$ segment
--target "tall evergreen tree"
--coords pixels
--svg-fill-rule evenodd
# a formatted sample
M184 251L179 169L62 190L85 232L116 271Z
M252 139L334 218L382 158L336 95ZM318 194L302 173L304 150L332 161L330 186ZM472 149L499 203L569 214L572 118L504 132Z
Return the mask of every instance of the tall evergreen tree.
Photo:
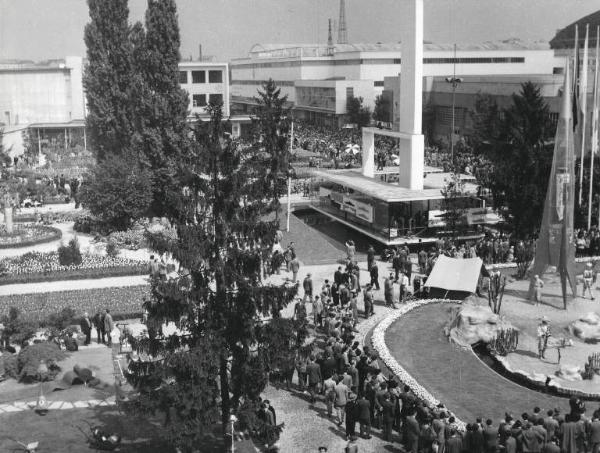
M208 108L212 118L208 126L200 123L196 126L190 153L182 157L178 171L181 190L169 191L172 208L170 219L176 232L176 237L165 237L159 234L149 235L149 240L157 252L170 252L180 265L180 279L165 281L155 281L152 286L153 300L147 304L150 324L159 326L165 321L175 321L183 333L166 338L159 331L153 332L145 347L151 352L167 359L157 369L157 375L169 384L168 391L155 388L136 401L137 409L145 412L159 410L166 413L177 412L167 422L175 443L185 451L191 451L195 443L212 421L203 417L204 410L219 398L223 427L228 425L230 412L238 409L242 400L254 400L265 387L265 355L260 349L260 317L267 314L278 317L281 309L292 300L297 290L296 286L275 286L263 283L262 274L269 259L279 223L273 219L275 188L272 175L271 155L254 147L242 147L224 136L221 105L210 104ZM176 373L168 364L173 355L183 356L199 370L194 352L208 345L216 356L215 373L204 371L201 380L197 374ZM201 398L189 398L183 403L180 395L200 394L206 387L215 390L217 380L220 387L220 395L206 394ZM264 138L277 129L270 124L263 124Z
M486 144L481 149L494 165L493 179L491 183L496 206L506 208L504 214L513 227L518 237L526 237L535 234L539 231L553 155L553 138L555 131L550 120L549 109L537 86L530 82L522 84L521 92L512 96L512 105L504 111L504 119L496 113L492 104L488 110L488 115L482 115L482 124L487 124L487 138L484 134L485 128L479 130L478 142Z
M84 73L83 82L86 93L88 113L86 119L86 127L91 147L100 161L110 155L123 155L131 152L131 146L135 128L136 106L134 100L136 96L136 79L132 66L132 46L129 38L130 28L128 21L129 11L126 0L88 0L90 21L85 27L84 38L87 49L87 65Z
M189 100L186 92L179 86L178 70L180 39L175 0L149 0L145 18L145 33L139 29L133 36L134 45L133 62L135 69L142 79L142 95L140 96L138 129L141 149L147 163L153 171L154 181L152 213L161 216L167 213L170 206L167 200L167 192L173 185L177 162L187 151L188 147L186 118Z

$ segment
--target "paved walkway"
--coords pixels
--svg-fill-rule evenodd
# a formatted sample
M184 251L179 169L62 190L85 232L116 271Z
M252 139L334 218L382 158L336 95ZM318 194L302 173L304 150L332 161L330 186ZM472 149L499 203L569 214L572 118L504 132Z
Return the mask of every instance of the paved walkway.
M134 276L128 276L93 279L88 279L46 282L5 285L0 286L0 296L39 293L44 293L74 290L79 290L101 288L120 287L146 285L148 284L148 277L145 275L138 275Z
M450 305L432 304L415 309L403 316L386 331L385 339L391 353L396 359L417 381L465 422L472 422L478 417L500 420L507 411L516 415L531 411L536 405L546 410L550 408L559 407L564 410L568 410L568 399L552 396L525 388L503 377L484 364L472 351L463 349L449 342L444 332L444 328L449 319Z

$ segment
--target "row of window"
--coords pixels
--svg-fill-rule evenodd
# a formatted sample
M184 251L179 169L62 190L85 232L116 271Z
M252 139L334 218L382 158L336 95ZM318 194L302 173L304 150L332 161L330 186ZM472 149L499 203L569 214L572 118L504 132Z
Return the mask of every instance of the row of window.
M208 72L208 83L223 83L223 71L219 70L211 70L207 71L203 70L195 70L191 71L192 79L192 83L195 84L206 83L206 72ZM189 71L179 71L179 84L188 84L189 77L188 76Z
M223 94L210 94L208 98L208 103L207 100L207 94L194 94L192 97L193 107L202 107L206 106L209 102L213 104L219 104L223 102Z
M233 68L279 68L290 67L334 65L334 66L343 65L368 65L375 64L379 65L390 64L401 64L401 58L389 59L353 59L326 61L294 60L294 61L233 64ZM525 57L465 57L451 58L423 58L423 64L482 64L505 63L525 63Z
M267 80L232 80L231 82L232 84L241 85L262 85ZM278 87L283 86L294 86L294 81L275 81L275 83Z

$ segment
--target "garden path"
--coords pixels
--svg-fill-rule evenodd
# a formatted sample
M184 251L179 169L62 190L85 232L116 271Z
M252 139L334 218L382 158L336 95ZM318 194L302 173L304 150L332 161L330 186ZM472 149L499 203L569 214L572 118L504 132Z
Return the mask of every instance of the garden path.
M145 285L149 284L147 275L138 275L136 276L128 276L93 279L72 280L21 284L4 285L0 286L0 296L24 294L41 293L98 288L120 287Z

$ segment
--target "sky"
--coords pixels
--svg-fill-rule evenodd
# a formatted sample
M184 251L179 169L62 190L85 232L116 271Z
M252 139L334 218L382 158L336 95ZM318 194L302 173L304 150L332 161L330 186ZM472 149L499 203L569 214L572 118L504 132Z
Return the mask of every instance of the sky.
M177 0L181 38L181 59L198 58L198 45L202 43L203 55L212 55L221 60L246 56L251 46L256 43L326 43L328 18L338 19L339 0ZM582 17L600 9L599 0L424 0L424 39L440 43L472 43L516 37L528 40L550 40L557 30ZM86 0L0 0L0 59L23 59L36 61L73 55L86 56L82 30L89 19ZM346 15L349 42L397 42L400 38L404 0L346 0ZM131 22L142 20L147 0L129 0Z

